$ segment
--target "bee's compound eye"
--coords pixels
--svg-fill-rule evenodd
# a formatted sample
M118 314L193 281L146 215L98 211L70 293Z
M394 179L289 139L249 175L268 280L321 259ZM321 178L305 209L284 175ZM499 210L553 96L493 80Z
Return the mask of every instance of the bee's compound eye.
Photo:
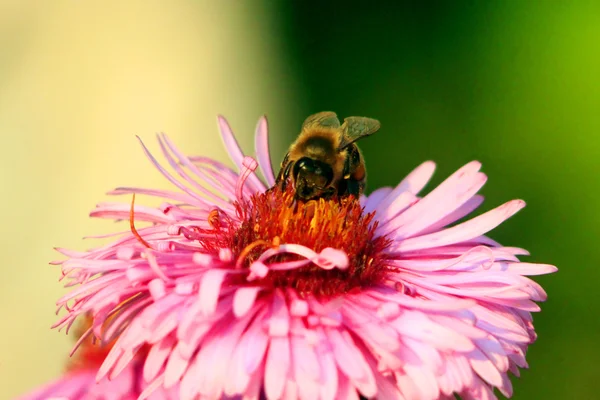
M311 179L309 180L318 186L324 187L330 184L333 179L333 170L329 165L323 162L306 157L303 157L295 163L293 173L294 178L297 179L300 174L306 179Z

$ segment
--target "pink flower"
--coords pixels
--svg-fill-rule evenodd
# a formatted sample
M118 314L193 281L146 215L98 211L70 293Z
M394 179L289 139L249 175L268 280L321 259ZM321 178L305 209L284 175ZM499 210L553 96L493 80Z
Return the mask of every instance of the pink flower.
M486 181L477 161L467 164L424 197L417 196L435 171L432 161L420 165L395 188L383 187L357 201L351 198L292 205L292 192L265 191L275 183L268 151L267 119L261 118L256 129L256 161L242 153L227 122L219 117L219 125L226 147L240 173L206 157L186 157L164 134L159 137L162 153L175 173L170 173L143 147L154 166L178 189L173 191L119 187L111 195L145 194L169 200L158 207L110 203L99 204L91 216L131 221L131 232L122 233L113 243L87 252L58 250L69 258L61 262L63 273L76 287L57 303L68 312L55 326L69 326L80 315L93 314L94 324L86 333L107 342L117 340L99 369L97 379L118 379L140 359L139 352L149 349L143 360L144 398L154 388L176 388L181 399L214 399L239 395L246 399L356 399L360 396L383 399L439 399L458 393L464 398L495 398L494 387L506 396L513 394L508 372L518 375L518 368L526 368L525 352L536 337L531 314L547 296L540 286L525 276L555 272L555 266L520 262L516 256L527 254L526 250L500 245L484 235L525 206L523 200L514 200L467 221L456 223L477 208L484 198L476 194ZM135 230L134 218L151 224ZM266 185L254 173L260 166Z
M142 366L147 353L147 349L142 349L135 358L123 371L119 376L112 380L104 378L97 382L96 377L99 368L112 347L112 342L106 346L100 346L89 337L79 339L77 356L69 362L64 375L58 379L46 384L32 392L15 400L45 400L49 399L64 400L104 399L109 400L136 400L144 388L145 383L142 378ZM169 393L162 388L153 391L149 399L156 400L166 400L177 396L177 389L175 386ZM85 322L88 326L91 322L87 316ZM81 335L82 331L78 331L77 336Z

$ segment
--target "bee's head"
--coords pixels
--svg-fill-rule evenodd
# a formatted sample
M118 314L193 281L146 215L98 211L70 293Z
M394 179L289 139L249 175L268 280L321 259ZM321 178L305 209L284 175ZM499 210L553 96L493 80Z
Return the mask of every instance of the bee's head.
M329 165L321 161L316 160L306 157L304 157L295 162L292 173L295 184L296 195L300 198L307 200L321 195L326 192L333 179L333 170Z

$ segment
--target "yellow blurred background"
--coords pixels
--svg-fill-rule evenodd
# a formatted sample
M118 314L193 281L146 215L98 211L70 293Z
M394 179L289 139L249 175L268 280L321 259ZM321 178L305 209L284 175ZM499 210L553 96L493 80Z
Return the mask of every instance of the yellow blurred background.
M87 214L97 202L106 200L105 192L119 185L165 187L164 181L144 157L135 138L137 134L156 152L154 134L163 130L187 153L210 155L225 160L216 125L216 115L220 113L228 117L244 148L251 151L254 126L259 116L267 112L278 116L272 127L290 125L283 117L301 101L286 75L286 66L272 56L280 45L268 31L269 11L258 2L247 3L207 1L201 2L119 1L1 1L0 6L0 180L2 188L1 202L4 213L1 234L3 260L0 284L0 314L4 317L0 334L0 399L9 399L59 375L72 341L63 334L48 329L55 320L54 303L63 292L58 281L59 269L47 263L59 257L51 248L58 246L82 249L93 244L81 242L81 236L114 230L113 223L88 219ZM274 146L283 142L274 137Z

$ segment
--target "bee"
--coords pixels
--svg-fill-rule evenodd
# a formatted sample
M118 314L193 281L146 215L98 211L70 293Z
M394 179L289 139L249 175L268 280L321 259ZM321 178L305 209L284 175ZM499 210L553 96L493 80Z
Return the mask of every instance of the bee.
M293 186L296 198L305 201L321 198L329 198L335 195L342 197L352 195L357 198L364 192L366 181L366 170L363 157L355 142L378 131L380 127L379 120L363 117L347 117L341 125L335 112L321 112L310 116L304 121L300 134L296 140L291 146L282 163L281 168L276 180L275 187L285 190L289 181Z

